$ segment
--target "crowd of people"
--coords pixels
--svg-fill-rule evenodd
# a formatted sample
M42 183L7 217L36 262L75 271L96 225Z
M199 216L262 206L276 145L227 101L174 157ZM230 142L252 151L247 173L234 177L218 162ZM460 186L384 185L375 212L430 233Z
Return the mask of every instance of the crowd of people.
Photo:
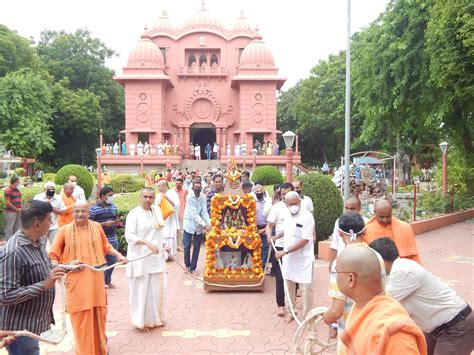
M102 145L101 150L102 155L111 155L150 156L168 156L175 155L190 159L201 160L203 155L208 160L219 159L222 154L228 157L235 156L249 156L253 154L252 149L257 155L280 156L279 143L267 141L262 144L259 140L255 140L254 144L248 147L246 142L236 142L232 144L229 141L225 146L223 152L217 142L208 142L203 148L197 143L190 142L187 150L182 145L176 144L170 144L167 139L163 142L159 142L155 144L141 141L129 143L123 142L106 143Z
M105 289L119 287L113 283L113 267L103 274L90 270L86 265L98 267L113 266L118 261L125 263L129 285L130 321L141 332L166 325L167 274L164 266L178 257L181 250L186 273L199 275L198 261L203 239L210 228L211 199L217 194L225 194L227 175L221 169L205 172L176 169L167 171L141 190L139 204L128 213L125 223L125 239L128 245L126 257L119 252L116 231L119 221L112 187L104 186L99 193L100 199L92 206L87 202L75 176L70 176L59 194L54 183L45 183L43 192L23 207L15 177L5 191L9 234L6 244L0 247L0 337L10 354L39 354L39 341L23 336L14 337L14 331L25 329L38 335L49 329L54 320L52 312L57 281L66 278L66 310L70 317L74 334L76 354L107 354L105 327L107 305ZM469 354L474 348L474 316L469 305L451 288L423 268L419 251L410 225L392 216L392 203L385 199L375 204L375 216L367 220L360 215L361 203L357 197L352 197L345 202L345 211L335 223L331 244L330 276L328 282L328 296L332 303L322 319L338 334L338 353L343 354ZM304 185L299 180L274 186L271 196L260 181L250 181L250 174L245 171L240 174L240 187L243 193L250 193L256 201L256 226L262 242L262 263L270 260L264 273L272 275L275 283L276 315L292 323L298 295L302 306L297 315L302 320L314 306L314 244L316 240L312 198L304 194ZM76 265L77 269L68 272L66 265Z

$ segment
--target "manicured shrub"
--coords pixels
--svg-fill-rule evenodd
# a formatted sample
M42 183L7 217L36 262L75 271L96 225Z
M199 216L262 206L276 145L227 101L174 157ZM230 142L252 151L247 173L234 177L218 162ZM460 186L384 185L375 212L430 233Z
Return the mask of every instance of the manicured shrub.
M87 199L90 195L93 188L93 181L91 175L87 169L80 165L70 164L71 165L66 165L61 168L56 174L55 183L59 185L62 185L67 182L68 177L72 175L76 176L77 180L77 184L84 189L85 195Z
M43 174L43 182L52 181L54 182L56 178L56 174L54 173L47 173Z
M23 176L25 172L25 169L21 167L17 168L14 171L15 175L19 177Z
M138 178L128 174L118 174L111 179L110 185L115 193L123 193L134 192L138 191L144 187L144 178Z
M338 189L332 181L330 177L317 173L310 173L301 176L296 179L303 183L303 190L304 194L309 196L313 200L314 208L314 214L316 229L317 241L327 240L333 231L335 221L341 214L343 210L343 200Z
M277 167L265 165L266 166L261 166L256 168L251 177L251 181L261 181L265 185L269 185L280 184L284 182L283 176L280 172Z

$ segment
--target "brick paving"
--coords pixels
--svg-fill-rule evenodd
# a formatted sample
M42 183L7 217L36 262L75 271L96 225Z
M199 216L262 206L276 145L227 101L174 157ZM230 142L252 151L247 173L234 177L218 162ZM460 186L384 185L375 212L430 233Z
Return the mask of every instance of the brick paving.
M114 281L119 288L108 291L109 301L107 324L110 354L283 354L292 353L293 335L296 328L295 322L287 324L276 313L273 278L267 277L264 292L204 292L201 283L184 274L182 270L175 262L168 264L167 272L169 285L167 299L167 325L161 328L157 328L147 333L135 330L130 324L128 298L128 285L124 268L117 268L114 273ZM418 236L417 241L425 267L450 285L457 291L472 305L474 301L474 219L450 226ZM314 297L316 306L327 306L329 302L326 292L328 277L327 262L317 260L315 267L315 288ZM59 346L42 345L42 354L72 354L73 339L72 330ZM318 331L322 338L327 337L327 328L320 324ZM203 270L204 250L201 250L199 270ZM59 321L60 315L58 301L55 306L55 315ZM182 258L182 252L177 256Z

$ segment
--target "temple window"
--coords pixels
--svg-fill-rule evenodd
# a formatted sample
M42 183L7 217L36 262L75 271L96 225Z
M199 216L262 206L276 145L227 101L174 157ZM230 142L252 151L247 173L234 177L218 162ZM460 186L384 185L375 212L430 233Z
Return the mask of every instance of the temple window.
M216 54L212 54L210 60L211 67L215 66L214 65L214 63L216 67L218 64L218 58Z
M188 58L188 67L192 67L196 63L196 59L195 55L191 53Z
M239 48L239 58L238 62L240 63L240 59L242 54L244 50L244 48Z
M166 64L166 48L164 47L159 47L164 59L164 63Z
M199 64L201 68L203 65L203 64L207 65L207 58L205 54L201 54L199 58Z

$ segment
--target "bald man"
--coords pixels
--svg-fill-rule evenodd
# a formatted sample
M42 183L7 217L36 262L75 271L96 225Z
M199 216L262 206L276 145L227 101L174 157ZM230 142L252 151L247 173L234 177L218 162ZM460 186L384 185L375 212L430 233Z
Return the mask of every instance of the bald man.
M390 296L384 293L381 269L382 267L375 251L365 246L355 245L347 248L340 254L335 270L337 274L337 285L341 292L354 301L354 305L348 318L345 330L341 335L341 343L338 350L338 354L426 354L427 350L424 335L420 329L409 316L402 306Z
M67 285L66 310L70 316L75 339L75 354L107 354L107 349L105 331L107 300L103 273L93 272L85 267L82 271L67 273ZM84 201L74 203L73 215L74 221L60 228L49 253L53 265L68 263L75 260L93 266L106 265L105 254L114 256L126 264L127 259L114 249L107 239L102 227L99 223L89 220L89 204Z
M346 245L340 235L339 226L339 218L335 222L334 228L331 240L329 255L329 270L331 271L332 264L336 258L344 249ZM361 201L356 197L351 197L347 199L344 205L344 212L355 212L360 213L361 209ZM362 216L365 224L369 220Z
M395 243L399 252L400 257L413 260L421 264L421 258L420 258L413 231L409 224L398 219L392 215L392 206L391 201L383 199L385 200L380 200L375 203L375 216L366 223L366 232L363 240L368 244L377 239L383 237L387 237L393 240Z

